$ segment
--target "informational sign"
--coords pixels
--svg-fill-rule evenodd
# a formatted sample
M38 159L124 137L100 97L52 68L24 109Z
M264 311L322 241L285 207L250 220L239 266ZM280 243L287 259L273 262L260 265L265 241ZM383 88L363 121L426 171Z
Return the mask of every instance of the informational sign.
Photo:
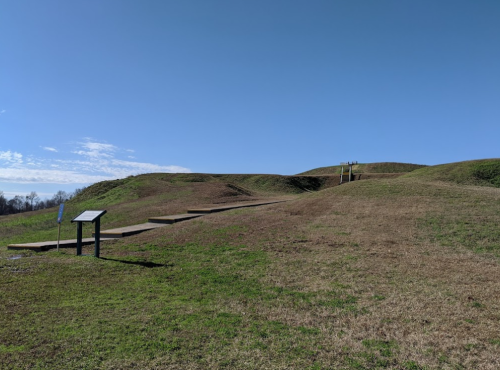
M93 222L98 218L105 214L107 210L95 210L97 211L91 210L93 211L85 211L72 220L72 222Z
M59 225L62 221L64 208L64 203L62 203L61 205L60 203L59 211L58 215L57 222Z
M95 223L95 251L94 256L99 258L100 254L100 218L108 211L104 210L88 210L83 212L72 220L71 222L77 222L77 255L82 255L82 226L84 222L90 222Z

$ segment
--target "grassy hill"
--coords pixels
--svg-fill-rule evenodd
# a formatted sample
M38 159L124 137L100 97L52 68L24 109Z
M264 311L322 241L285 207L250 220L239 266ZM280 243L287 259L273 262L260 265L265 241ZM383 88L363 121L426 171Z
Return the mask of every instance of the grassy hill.
M368 173L405 173L413 171L417 169L426 167L428 166L414 164L391 162L383 162L379 163L375 163L361 164L353 165L353 170L355 173L359 173L363 174ZM322 167L303 172L298 175L323 175L340 174L342 166L338 165L339 166L334 166Z
M73 250L40 253L24 252L20 259L7 259L14 254L0 247L0 361L3 369L33 368L46 369L407 369L500 369L500 305L497 298L500 294L500 188L470 185L495 185L496 173L495 160L450 164L446 171L423 168L397 178L375 178L332 187L320 183L312 193L302 190L314 180L245 175L147 175L94 185L74 200L72 207L107 205L109 222L123 223L138 218L142 208L151 207L159 212L176 212L189 206L281 197L294 198L284 203L213 214L101 245L101 259L76 257ZM49 214L53 230L57 211L5 218L26 223ZM472 169L466 182L456 178L465 168ZM33 221L33 235L44 235L42 228ZM3 238L6 223L4 218L0 223Z
M72 200L66 203L65 212L67 222L63 223L61 229L61 239L75 239L75 225L68 222L84 210L93 209L106 209L108 212L102 220L102 228L108 229L146 222L149 217L185 213L188 207L201 207L219 204L261 200L262 199L276 198L318 190L339 184L337 180L327 176L313 176L247 175L184 174L146 174L118 180L100 182L89 187ZM16 243L23 243L57 239L57 227L56 223L58 207L41 211L18 214L0 219L1 232L0 237L0 246ZM87 238L92 235L91 225L85 224Z
M483 160L477 160L438 165L419 169L404 176L406 177L428 181L440 181L453 182L459 184L500 187L500 159L487 159Z

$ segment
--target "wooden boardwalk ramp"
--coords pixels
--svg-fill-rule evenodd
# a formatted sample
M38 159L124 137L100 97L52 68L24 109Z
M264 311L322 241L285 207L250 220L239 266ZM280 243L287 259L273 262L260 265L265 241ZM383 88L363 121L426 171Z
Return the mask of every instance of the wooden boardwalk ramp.
M209 207L188 209L187 213L183 214L163 216L150 217L147 223L100 231L100 241L112 240L133 235L161 227L178 222L184 221L199 217L212 213L220 212L240 208L253 207L289 201L287 200L277 200L257 202L239 203L230 205ZM41 242L18 244L12 244L8 245L8 249L17 250L21 250L46 251L57 247L57 241L48 241L46 242ZM69 240L61 240L59 243L60 248L76 248L77 239L71 239ZM95 235L91 238L85 238L81 240L83 245L95 244Z

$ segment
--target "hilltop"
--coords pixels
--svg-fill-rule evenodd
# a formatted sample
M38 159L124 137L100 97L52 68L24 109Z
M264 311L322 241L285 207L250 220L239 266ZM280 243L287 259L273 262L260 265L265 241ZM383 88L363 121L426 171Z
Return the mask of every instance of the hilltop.
M379 173L389 173L393 174L398 173L405 173L413 171L417 169L427 167L426 165L411 164L407 163L387 162L381 162L379 163L369 163L365 164L361 163L353 165L353 170L355 173L359 173L363 174L368 173L372 174ZM340 174L342 166L337 164L336 166L332 166L322 167L306 171L299 174L300 175L323 175Z
M104 207L109 211L103 218L103 227L128 225L153 213L179 213L192 206L235 203L263 199L292 199L283 203L213 214L101 245L101 259L75 257L73 250L39 253L25 252L20 259L9 260L13 253L0 248L0 361L6 369L24 368L169 369L179 368L290 369L500 369L500 325L498 320L500 288L500 189L496 180L500 174L500 160L492 159L418 168L398 177L366 178L337 187L337 175L310 176L171 174L151 174L92 185L67 205L72 213L88 207ZM55 230L56 209L0 219L4 244L6 233L18 233L16 238L46 236ZM75 226L67 222L66 234L74 236Z

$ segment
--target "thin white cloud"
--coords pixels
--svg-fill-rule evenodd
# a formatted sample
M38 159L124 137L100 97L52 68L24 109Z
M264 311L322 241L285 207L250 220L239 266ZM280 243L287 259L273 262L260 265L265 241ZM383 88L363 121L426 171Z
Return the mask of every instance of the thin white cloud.
M0 162L5 162L10 165L19 165L23 163L23 158L22 154L15 152L11 152L10 150L8 151L0 151Z
M89 141L82 143L80 143L82 150L74 151L72 152L76 154L92 158L111 158L114 152L116 152L118 148L115 146L110 144Z
M17 152L5 151L0 151L0 182L23 183L83 184L88 184L111 179L122 178L132 175L155 172L166 172L170 173L177 172L191 172L188 168L172 165L163 165L119 159L120 152L125 158L132 150L123 150L111 144L101 143L87 137L83 143L78 143L77 149L71 153L84 158L67 159L59 159L35 158L29 155L23 163L23 155ZM55 148L42 147L50 152L59 153Z
M22 191L18 192L5 191L4 193L3 191L4 196L8 199L14 198L17 194L17 196L22 196L22 197L27 195L31 192ZM52 197L54 194L55 193L37 192L37 195L41 198L45 198Z
M3 109L0 111L0 115L6 113L6 111L7 110Z
M76 171L60 170L32 169L27 169L3 168L0 172L0 182L25 183L44 183L67 184L92 183L111 179L107 176L102 176L80 173Z
M111 162L113 166L120 168L129 169L135 171L139 173L162 172L167 172L171 173L178 172L190 172L188 169L183 167L170 165L171 166L163 166L154 164L128 161L113 159Z
M54 152L58 152L58 150L52 147L43 147L41 148L47 151Z

